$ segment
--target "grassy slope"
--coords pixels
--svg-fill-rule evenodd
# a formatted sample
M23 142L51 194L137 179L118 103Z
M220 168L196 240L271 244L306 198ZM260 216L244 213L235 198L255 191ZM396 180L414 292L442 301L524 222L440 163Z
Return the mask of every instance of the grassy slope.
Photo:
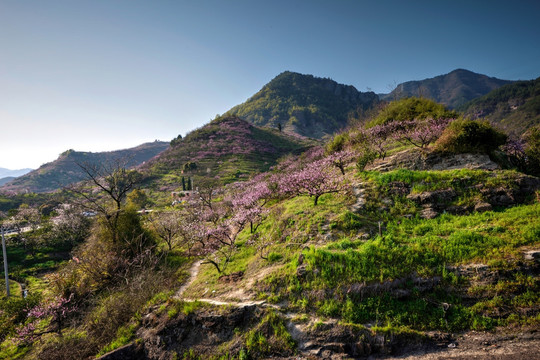
M157 197L165 192L181 190L181 176L192 177L196 187L202 181L218 177L222 183L229 183L269 169L281 157L291 153L297 154L316 144L313 140L291 136L273 129L255 127L236 117L225 117L215 120L201 128L193 131L176 144L143 166L141 170L149 174L144 185ZM195 162L197 169L184 172L183 167L188 162Z
M274 210L258 229L262 234L274 233L274 241L268 250L268 260L262 258L247 242L250 235L247 229L240 235L237 252L226 273L242 271L245 276L238 282L228 283L220 280L212 267L206 264L186 295L191 298L227 295L242 289L272 303L284 304L302 320L309 317L334 318L340 322L361 327L375 325L371 331L387 333L403 333L432 330L450 331L491 329L496 326L538 327L540 304L538 275L524 268L523 250L540 247L540 207L532 193L528 204L495 211L458 216L446 214L431 220L418 218L419 209L391 190L390 184L397 181L409 184L413 193L451 188L458 194L455 203L462 204L481 200L481 193L471 192L470 187L479 184L491 187L512 187L518 174L511 171L492 172L479 170L365 172L359 173L349 168L348 181L362 183L367 188L367 206L359 213L351 213L348 208L357 200L350 194L328 194L321 197L317 206L306 196L270 202L269 207ZM109 335L112 341L96 350L102 353L131 341L141 323L141 310L129 309L124 325ZM89 319L102 317L134 296L128 288L103 298L103 303L87 315ZM468 274L460 276L458 267L472 263L483 263L499 277L488 283ZM255 342L266 341L255 327L244 334L238 334L247 349ZM172 319L178 312L191 312L185 305L169 301L162 307ZM169 294L162 293L150 300L141 300L145 308L166 300ZM0 357L11 358L26 349L15 350L7 342ZM67 332L65 343L84 335ZM268 133L254 129L256 139L264 138ZM21 252L18 261L32 261L29 257ZM382 236L378 236L378 221L382 222ZM297 275L300 264L306 275ZM380 211L381 206L387 206L387 212ZM282 338L289 339L285 329ZM396 288L403 294L396 296Z
M245 271L244 279L233 288L252 285L260 298L276 303L286 303L290 310L319 316L336 318L346 323L388 325L402 330L430 330L455 331L469 329L490 329L498 325L540 326L539 276L527 272L523 267L524 249L539 248L540 241L540 203L533 203L495 211L465 215L446 214L434 219L408 218L397 215L402 204L394 202L387 215L369 211L353 214L347 209L352 200L348 196L333 194L323 196L316 207L308 197L298 197L271 205L280 208L279 215L268 218L260 227L262 233L280 228L280 239L269 250L268 260L264 260L241 240L238 251L227 272ZM362 180L381 185L390 179L415 180L424 184L416 190L435 187L445 180L465 178L471 183L484 183L490 179L492 185L511 184L514 173L461 170L444 172L393 172L385 174L360 174ZM219 281L216 273L207 265L192 287L190 296L219 296L231 292L231 285ZM502 274L495 282L478 284L468 275L459 276L459 269L472 263L481 263L488 266L489 271ZM385 286L392 283L407 296L397 296L390 290L377 292L375 285ZM377 236L377 223L383 219L383 236ZM371 196L375 198L385 196L384 186ZM306 273L305 277L296 274L301 261ZM468 193L460 193L458 201L467 201ZM422 281L432 284L427 290L422 290ZM361 238L366 232L373 234L367 241ZM364 294L355 290L367 286ZM249 235L246 230L242 235L246 240Z

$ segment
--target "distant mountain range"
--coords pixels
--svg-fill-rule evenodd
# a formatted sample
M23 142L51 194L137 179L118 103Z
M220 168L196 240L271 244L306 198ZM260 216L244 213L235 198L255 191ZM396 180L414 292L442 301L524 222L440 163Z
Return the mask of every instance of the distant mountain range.
M293 132L305 136L318 139L328 136L347 126L351 117L356 117L359 111L363 111L377 104L379 100L377 95L372 92L360 92L352 86L340 84L330 79L322 78L286 71L274 78L259 91L245 102L229 110L225 115L235 115L255 125L259 126L276 128L280 125L286 132Z
M5 168L0 168L0 186L1 186L11 181L17 177L24 175L33 170L33 169L28 168L16 170L13 170Z
M5 168L0 168L0 178L11 177L16 177L21 176L33 170L33 169L28 168L16 170L13 170Z
M13 180L14 179L16 178L12 176L7 176L9 177L0 178L0 186L1 186Z
M413 96L429 98L450 108L454 109L474 99L487 94L492 91L504 85L513 83L513 81L507 80L503 80L462 69L456 69L450 73L422 80L410 81L399 84L390 94L379 94L380 98L387 101Z
M521 81L506 85L495 90L486 95L473 100L459 108L465 115L474 118L485 118L505 130L506 132L518 135L523 133L532 126L540 124L540 78L528 81Z
M30 172L24 175L14 179L1 187L0 191L5 192L33 192L38 193L55 191L69 184L86 179L81 169L77 164L84 163L102 163L121 159L126 161L127 166L131 167L140 165L155 156L169 147L169 142L154 141L154 142L146 143L133 148L107 152L81 152L73 150L68 150L61 154L57 160L43 165L37 169Z

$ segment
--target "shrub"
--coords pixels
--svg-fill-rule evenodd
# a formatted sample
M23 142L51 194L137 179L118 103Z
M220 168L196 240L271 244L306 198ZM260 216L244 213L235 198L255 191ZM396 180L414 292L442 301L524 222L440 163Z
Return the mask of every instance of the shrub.
M455 120L449 125L438 140L435 145L436 150L448 153L490 153L506 142L507 136L503 133L494 128L486 121L460 120Z
M343 133L335 136L334 137L326 146L326 153L329 154L341 151L345 149L345 147L349 141L349 134L347 133Z
M454 111L447 110L444 106L433 101L425 98L410 97L390 102L385 108L381 110L377 117L367 124L368 128L373 126L387 123L395 121L400 121L421 120L429 118L438 119L446 119L455 118L458 114Z

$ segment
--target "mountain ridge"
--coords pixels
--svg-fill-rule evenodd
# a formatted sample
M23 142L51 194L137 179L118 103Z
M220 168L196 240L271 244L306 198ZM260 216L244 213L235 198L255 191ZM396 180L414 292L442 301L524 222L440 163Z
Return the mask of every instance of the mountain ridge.
M87 162L93 163L119 160L124 159L129 167L137 166L155 156L164 150L169 146L169 142L157 141L142 144L132 148L103 152L82 152L71 149L65 151L54 161L44 164L37 169L13 180L0 187L0 191L5 192L34 192L39 193L55 191L65 186L85 179L84 173L77 164Z
M446 74L420 80L413 80L398 84L394 90L388 94L380 96L382 100L390 100L413 96L429 98L439 103L446 105L451 108L456 108L473 99L484 95L495 89L507 84L515 82L511 80L504 80L473 72L469 70L458 68Z
M527 129L540 123L540 76L539 78L527 81L519 81L496 89L482 97L474 99L463 105L460 109L467 116L474 118L485 118L512 134L523 134Z
M0 166L0 178L11 177L16 177L24 175L34 169L29 168L17 169L16 170L5 168L1 168Z
M231 182L267 170L276 163L277 159L288 154L299 153L317 144L315 140L304 138L274 129L257 127L238 117L224 115L174 141L172 146L149 161L139 167L140 171L147 174L153 174L146 180L155 182L153 188L160 192L181 190L180 186L182 177L192 177L197 182L218 180L223 183Z

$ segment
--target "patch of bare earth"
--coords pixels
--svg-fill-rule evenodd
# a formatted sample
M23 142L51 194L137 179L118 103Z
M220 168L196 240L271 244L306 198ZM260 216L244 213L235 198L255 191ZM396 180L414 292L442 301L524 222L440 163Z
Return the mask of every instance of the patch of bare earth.
M540 359L540 333L534 330L512 333L505 331L501 331L493 333L469 332L459 336L445 347L438 349L430 349L404 354L400 356L388 357L384 357L385 359L428 360L441 360L445 359L460 360L471 359L486 360L490 359L521 360L531 360Z

